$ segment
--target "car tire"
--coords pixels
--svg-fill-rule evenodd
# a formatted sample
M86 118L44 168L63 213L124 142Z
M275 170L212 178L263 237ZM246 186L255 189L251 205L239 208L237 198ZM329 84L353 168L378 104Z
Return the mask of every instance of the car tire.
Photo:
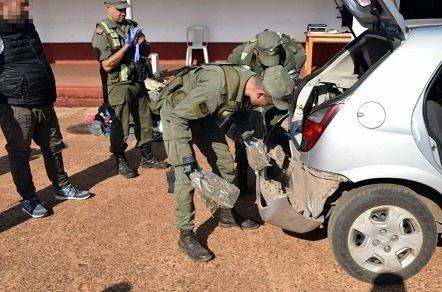
M401 186L389 184L377 184L352 190L344 194L338 201L331 215L328 226L328 235L332 251L335 257L344 270L352 276L362 281L372 283L390 283L403 281L419 272L429 262L437 244L437 230L435 220L427 206L419 199L417 194L411 190Z

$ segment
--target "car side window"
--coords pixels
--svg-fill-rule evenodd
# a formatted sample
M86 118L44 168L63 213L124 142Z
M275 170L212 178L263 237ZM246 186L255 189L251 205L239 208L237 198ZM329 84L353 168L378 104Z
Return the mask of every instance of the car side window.
M432 146L437 148L437 152L439 153L440 163L442 163L442 65L437 74L433 79L427 92L425 111L426 120L427 128L429 135L434 141L435 145Z
M432 100L440 104L442 104L442 67L439 71L439 72L435 78L428 93L427 100Z

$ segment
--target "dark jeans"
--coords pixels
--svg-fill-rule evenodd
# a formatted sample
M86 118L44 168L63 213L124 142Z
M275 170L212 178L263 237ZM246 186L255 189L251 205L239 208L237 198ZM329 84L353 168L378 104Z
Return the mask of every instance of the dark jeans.
M68 177L64 169L62 155L61 153L64 146L56 114L52 105L44 106L25 107L19 106L0 105L0 124L7 143L5 147L8 153L11 172L17 191L23 199L29 199L35 196L35 188L30 168L29 159L31 148L30 148L32 139L41 149L44 160L46 172L53 185L61 188L66 186L70 183Z

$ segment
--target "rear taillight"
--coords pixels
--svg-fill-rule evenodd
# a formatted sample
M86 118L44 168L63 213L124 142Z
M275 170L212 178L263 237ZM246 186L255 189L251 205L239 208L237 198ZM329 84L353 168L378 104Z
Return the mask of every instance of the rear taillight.
M307 119L304 123L302 132L303 136L301 147L301 151L308 151L312 149L319 139L333 118L342 106L341 104L332 104L319 110L313 112Z

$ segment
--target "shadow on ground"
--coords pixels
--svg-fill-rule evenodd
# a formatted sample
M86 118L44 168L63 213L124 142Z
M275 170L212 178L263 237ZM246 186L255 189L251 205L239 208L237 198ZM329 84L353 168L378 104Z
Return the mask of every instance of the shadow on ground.
M7 173L10 171L9 160L7 155L0 157L0 175L2 175ZM31 161L36 159L40 157L42 153L41 153L40 149L36 148L32 148L31 151L29 160Z
M324 239L327 238L327 230L324 228L319 228L305 234L301 234L286 230L283 229L283 232L289 236L304 240L313 241L319 241Z
M118 174L115 165L115 161L113 157L110 158L92 166L80 172L70 176L70 182L77 185L82 189L90 189L101 182ZM16 226L32 218L21 211L21 205L19 203L7 210L0 213L0 233ZM64 201L55 200L52 186L48 186L42 190L38 191L37 195L44 203L47 206L51 209ZM138 156L138 149L132 149L127 152L129 157Z
M247 196L245 197L240 197L235 205L235 209L243 218L251 219L256 222L263 224L262 220L259 215L258 209L254 203L254 196ZM196 235L198 239L202 246L210 251L210 249L207 242L209 237L215 230L218 226L219 218L219 209L214 214L196 229Z
M208 239L209 237L214 231L218 225L219 217L219 211L216 211L214 214L196 229L196 236L201 245L208 250L214 255L214 259L216 257L213 252L212 252L208 246Z
M113 285L104 289L102 292L127 292L132 291L132 286L129 282L125 282L125 281Z
M90 129L90 125L86 123L81 123L77 124L71 125L66 128L66 130L68 133L82 135L89 135L91 134Z
M375 279L373 282L373 286L371 290L371 292L382 292L386 291L393 292L404 292L407 290L406 289L403 278L396 274L390 273L386 273L382 274L379 274Z

